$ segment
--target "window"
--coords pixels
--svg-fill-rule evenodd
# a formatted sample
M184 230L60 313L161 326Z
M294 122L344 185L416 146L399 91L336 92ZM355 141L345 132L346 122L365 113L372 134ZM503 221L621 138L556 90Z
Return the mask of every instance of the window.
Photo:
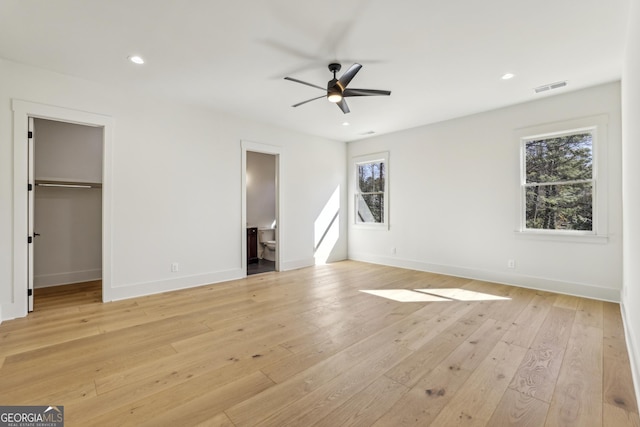
M362 156L355 159L355 224L386 225L388 222L388 153L378 153L378 154L367 156Z
M595 191L594 148L596 128L592 127L557 133L522 138L523 171L522 175L523 209L523 229L527 231L538 231L547 230L586 233L595 233L594 209L596 196Z

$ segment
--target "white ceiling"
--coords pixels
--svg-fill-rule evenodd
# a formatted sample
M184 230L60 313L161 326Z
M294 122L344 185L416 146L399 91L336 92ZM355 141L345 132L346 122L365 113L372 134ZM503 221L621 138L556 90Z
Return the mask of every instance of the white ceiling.
M629 0L296 0L0 0L0 57L108 84L223 110L247 118L344 142L359 139L367 131L383 134L620 79ZM331 76L326 65L335 61L343 63L343 72L356 60L364 66L349 87L392 90L392 96L348 98L351 113L344 115L337 107L322 98L294 109L290 105L323 94L317 89L283 80L286 75L324 87ZM536 96L533 87L567 79L567 87ZM131 54L139 54L148 61L141 67L126 61ZM506 71L517 74L511 81L500 80Z

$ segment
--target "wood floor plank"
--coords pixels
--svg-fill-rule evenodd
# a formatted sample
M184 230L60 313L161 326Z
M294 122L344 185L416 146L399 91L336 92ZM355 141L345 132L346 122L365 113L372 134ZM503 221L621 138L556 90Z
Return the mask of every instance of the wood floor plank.
M547 296L536 295L522 311L514 321L505 335L504 340L505 342L527 348L531 345L542 324L546 318L555 300L555 296L551 297Z
M386 314L382 313L376 318L350 328L330 331L319 331L298 338L308 338L308 345L301 346L305 349L297 348L298 352L291 356L280 360L262 369L275 383L280 383L307 369L311 368L315 365L365 339L376 332L386 328L399 321L404 310L400 308ZM401 306L410 311L414 310L407 306ZM321 341L314 335L326 338ZM288 349L287 344L281 345ZM324 332L329 332L328 338Z
M575 311L564 308L558 308L554 306L549 312L536 337L512 381L510 387L518 392L525 393L531 396L549 403L552 397L558 374L560 370L565 353L566 346L569 339L575 316Z
M481 322L465 318L456 322L423 347L418 349L411 355L388 371L385 375L397 382L409 387L415 386L422 378L432 370L454 350L457 348L483 324Z
M395 345L383 346L360 359L360 363L339 375L264 420L252 420L249 425L258 425L262 427L308 426L313 424L317 420L325 417L338 408L345 401L351 398L364 389L376 379L381 377L383 373L396 363L409 355L411 351L401 346ZM235 422L235 418L230 418ZM241 426L246 424L237 424Z
M106 376L100 376L95 378L95 386L97 394L103 394L129 387L133 384L138 388L142 382L149 381L157 384L160 380L164 385L178 383L212 371L240 363L252 362L253 369L261 368L274 360L278 360L291 354L278 346L256 353L246 343L241 347L231 349L227 347L221 347L218 351L205 353L194 351L188 354L178 353L151 361L142 366L137 366ZM259 359L259 364L257 368L255 361Z
M607 427L640 427L640 418L637 413L626 411L616 406L605 403L603 406L603 425Z
M102 334L30 351L7 357L5 365L12 368L0 370L0 381L8 387L22 384L26 378L35 379L40 378L50 372L52 366L59 372L72 372L81 364L99 364L102 360L114 358L125 348L133 353L156 346L161 347L182 337L197 335L209 330L206 326L192 322L187 319L180 320L168 319L151 324L143 325L112 333Z
M549 404L524 393L521 393L512 389L507 389L504 394L487 425L491 427L536 427L543 426L548 412Z
M318 345L329 340L336 340L347 335L356 335L362 338L396 321L401 317L416 312L416 305L406 304L400 304L382 299L366 299L371 304L361 311L344 313L340 316L333 315L331 320L327 321L322 314L321 322L310 320L308 321L319 328L311 334L298 337L294 337L281 344L294 354L300 354L317 349ZM380 302L380 304L375 304L371 301Z
M409 391L409 388L390 379L384 376L378 378L374 381L361 392L353 396L340 405L338 408L332 411L325 417L318 420L313 426L321 427L349 426L352 427L369 427L379 418L390 409L392 405L406 393Z
M6 357L27 352L32 350L36 350L43 346L50 346L65 343L87 337L100 335L101 331L97 326L80 322L62 327L55 328L55 334L51 334L51 329L45 330L38 330L32 333L22 335L17 332L4 334L3 338L4 344L0 349L0 357Z
M638 407L629 363L625 360L612 357L604 357L603 362L604 402L611 405L616 406L626 411L638 413Z
M136 402L134 406L145 404L151 400L162 400L167 408L181 405L182 401L187 401L199 396L202 390L217 389L255 372L259 372L260 368L273 359L280 356L277 349L267 352L259 358L250 357L236 360L231 360L220 366L189 366L183 367L177 364L174 372L160 372L156 375L146 377L124 384L120 387L104 393L98 394L93 401L82 401L68 406L70 421L80 424L86 422L91 418L101 417L109 412L124 413L129 406ZM175 402L167 403L173 397Z
M602 344L602 329L575 323L573 327L571 337L557 381L545 426L549 427L562 426L591 426L598 427L603 425L603 392L602 379L603 375Z
M486 425L507 388L512 377L524 356L526 349L500 341L496 345L491 352L473 372L457 394L451 398L449 403L438 415L433 422L434 425L459 426L474 425Z
M211 417L205 419L205 420L194 425L194 427L235 427L231 421L226 415L225 413L221 413Z
M563 294L559 294L556 299L554 303L555 307L563 308L575 311L580 301L579 297Z
M427 318L423 321L418 321L414 323L413 328L402 336L393 341L412 350L416 350L424 346L450 327L469 312L472 306L468 306L460 310L454 315L435 315L431 318Z
M391 426L421 426L430 425L440 412L450 401L477 367L493 349L503 336L506 330L504 322L499 322L493 319L487 319L480 327L433 369L426 375L400 399L396 403L387 413L377 420L374 426L380 427Z
M312 367L274 386L253 398L241 403L226 411L227 414L236 425L252 425L259 420L268 418L280 410L332 380L339 375L343 374L359 363L361 359L380 351L388 343L392 343L394 338L412 326L413 318L406 317L375 333L369 337L334 355L323 360Z
M268 378L258 371L211 390L207 383L192 384L190 387L188 400L176 401L173 395L186 390L185 386L174 392L156 393L149 397L105 414L101 416L84 421L84 425L91 426L99 426L110 425L113 419L122 419L127 420L120 426L149 426L153 427L163 425L171 426L184 425L193 425L204 421L212 414L217 414L237 402L244 400L269 387L272 383Z
M582 298L578 301L575 321L584 325L603 329L603 302L590 299Z
M634 393L620 305L476 280L351 261L253 277L104 304L99 302L100 282L44 289L36 293L36 310L27 317L0 323L0 403L20 405L64 404L67 426L112 425L199 426L290 425L303 426L483 426L572 426L639 427L637 400ZM452 297L430 302L401 302L361 292L365 290L443 290Z

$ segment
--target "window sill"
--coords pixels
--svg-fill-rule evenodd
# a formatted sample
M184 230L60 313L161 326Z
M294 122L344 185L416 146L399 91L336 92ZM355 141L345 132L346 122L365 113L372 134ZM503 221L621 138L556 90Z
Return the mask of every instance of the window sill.
M380 230L388 230L388 225L383 223L369 223L371 224L363 223L354 223L353 226L354 229L359 229Z
M515 234L517 238L521 238L529 240L546 241L551 241L575 243L584 243L605 244L609 242L609 235L585 234L565 232L541 231L533 231L525 230L527 231L516 230Z

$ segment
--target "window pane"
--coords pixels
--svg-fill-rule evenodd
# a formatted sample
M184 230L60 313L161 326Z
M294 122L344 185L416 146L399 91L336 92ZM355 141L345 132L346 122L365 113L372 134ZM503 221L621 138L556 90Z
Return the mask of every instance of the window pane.
M553 138L525 141L526 169L526 183L539 183L589 179L592 179L592 133L580 133Z
M361 194L356 196L356 212L357 222L364 223L383 223L384 217L384 194Z
M589 231L593 230L592 184L587 182L582 184L543 185L526 187L526 228L533 229L566 230L576 230Z
M384 192L385 174L384 162L373 162L375 163L358 164L358 179L359 191L364 193L375 192Z

